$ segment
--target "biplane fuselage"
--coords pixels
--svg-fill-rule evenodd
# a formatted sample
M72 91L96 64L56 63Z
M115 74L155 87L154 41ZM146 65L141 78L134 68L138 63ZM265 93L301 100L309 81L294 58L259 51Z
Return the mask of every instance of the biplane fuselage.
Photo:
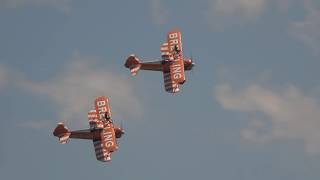
M183 57L182 49L181 32L175 29L167 33L167 42L162 44L160 47L161 57L161 61L146 62L142 62L133 54L128 57L125 64L125 67L130 69L131 73L133 76L137 74L139 70L162 71L163 73L165 90L171 93L175 93L179 91L179 85L183 84L186 81L185 76L185 71L191 70L194 66L192 59Z
M105 162L111 160L111 153L117 150L118 148L117 138L120 138L124 133L123 127L116 127L113 123L111 117L111 113L107 97L102 96L95 99L95 109L88 112L88 117L90 129L74 131L70 131L65 127L63 123L59 123L55 129L53 135L58 137L60 143L65 144L69 138L84 139L92 140L94 145L95 153L97 160Z

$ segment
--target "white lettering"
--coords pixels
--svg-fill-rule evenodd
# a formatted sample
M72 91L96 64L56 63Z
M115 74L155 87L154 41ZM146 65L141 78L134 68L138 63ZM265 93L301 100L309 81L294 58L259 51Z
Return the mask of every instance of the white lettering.
M169 40L171 46L172 45L177 45L179 43L178 39L171 39L173 40Z
M107 140L112 140L112 134L110 134L110 131L108 134L104 134L104 138Z
M168 42L170 46L169 45L170 51L172 51L181 50L179 42L179 36L178 32L173 32L175 33L170 33L168 36ZM171 71L173 75L173 79L176 80L181 79L183 77L181 64L179 63L175 64L171 66ZM169 58L171 59L175 62L178 62L182 59L178 58L179 54L174 54Z
M106 105L106 101L99 101L97 102L97 106L101 107L99 106L105 106Z
M169 39L173 39L178 37L178 33L173 33L169 34Z
M105 144L106 147L112 147L114 145L113 142L114 141L107 141Z
M181 69L180 65L178 66L173 66L173 73L181 73Z
M104 107L99 107L98 110L99 113L107 112L107 107L103 106Z
M107 106L106 108L107 102L104 100L100 101L97 101L96 106L97 106L97 110L100 121L101 120L105 118L105 112L107 112Z
M180 64L176 64L172 66L173 79L180 79L182 76L182 66L181 68Z
M113 140L113 136L112 132L106 131L104 131L103 136L106 142L105 141L105 146L108 147L112 147L114 144Z
M174 74L173 77L175 79L179 79L183 76L179 73L178 74Z

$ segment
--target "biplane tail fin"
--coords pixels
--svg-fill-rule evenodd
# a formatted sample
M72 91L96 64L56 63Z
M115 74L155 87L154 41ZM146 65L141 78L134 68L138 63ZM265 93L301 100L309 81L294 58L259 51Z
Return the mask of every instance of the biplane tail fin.
M137 74L141 67L141 64L138 58L133 54L131 54L127 59L125 65L124 65L125 67L130 69L131 75L133 76L137 75Z
M62 144L66 144L69 138L71 133L69 131L67 128L68 127L65 127L63 123L58 123L57 127L54 130L53 135L59 138L59 142Z

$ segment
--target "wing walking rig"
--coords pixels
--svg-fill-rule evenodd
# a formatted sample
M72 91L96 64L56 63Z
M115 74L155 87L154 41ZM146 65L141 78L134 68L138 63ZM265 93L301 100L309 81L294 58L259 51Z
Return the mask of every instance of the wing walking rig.
M124 67L129 68L132 75L133 76L137 75L138 71L140 70L163 71L164 84L165 90L170 93L176 93L180 91L179 86L186 81L185 76L185 71L189 71L193 68L195 64L193 63L191 58L187 58L183 57L182 48L181 33L178 29L174 29L167 33L167 42L163 43L160 47L161 57L161 61L145 62L140 62L139 58L132 54L128 57L126 61Z
M98 161L106 162L111 160L111 153L115 152L118 148L117 139L121 137L124 133L124 128L115 126L111 118L111 113L109 105L108 98L104 96L101 96L96 98L94 102L95 106L94 110L88 111L88 118L90 129L73 131L69 131L67 127L62 123L58 123L57 127L54 130L53 135L59 138L59 142L62 144L66 144L69 138L84 139L92 140L93 142L96 157Z

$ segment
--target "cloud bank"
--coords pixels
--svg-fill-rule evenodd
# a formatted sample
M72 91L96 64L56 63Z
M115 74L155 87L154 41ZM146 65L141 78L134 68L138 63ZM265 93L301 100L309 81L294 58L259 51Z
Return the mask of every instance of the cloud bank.
M57 122L60 121L68 122L71 126L87 126L87 112L92 109L95 97L103 95L109 97L114 120L127 120L141 117L143 109L141 102L138 98L134 90L134 87L127 77L122 76L106 67L99 67L96 58L92 57L86 57L80 56L76 53L72 59L68 61L64 68L57 72L56 76L41 82L27 80L25 76L17 76L14 72L3 66L0 66L0 86L1 88L6 81L6 85L13 87L17 87L25 92L32 93L40 98L46 97L58 106L57 112L58 116ZM35 121L25 122L18 126L21 127L39 128L39 124L47 125L48 119L47 122L39 122Z
M315 0L305 0L304 5L306 15L304 19L300 21L294 22L291 23L289 30L293 36L299 40L308 47L312 49L318 56L320 53L320 30L319 32L320 26L320 2Z
M8 84L10 76L9 78L9 72L8 68L0 64L0 90L4 88L6 88L4 87Z
M276 13L280 12L284 15L289 16L290 7L294 5L298 6L299 10L304 11L304 13L302 20L296 21L292 21L288 22L288 29L291 35L295 38L303 43L306 47L311 48L318 56L320 53L320 1L316 0L303 0L299 1L293 0L210 0L209 3L207 13L208 24L217 30L222 30L226 27L234 25L241 25L255 22L268 11L275 11Z
M273 140L302 140L304 143L306 153L313 154L320 153L320 119L320 104L316 100L317 98L305 95L297 88L293 86L287 88L280 91L265 88L256 84L253 84L241 90L233 88L230 84L226 83L217 86L215 90L215 97L224 109L234 111L243 112L255 117L258 113L259 119L253 119L250 123L247 128L241 130L242 139L255 143L265 143L270 142ZM259 132L262 128L269 128L269 131L263 133ZM271 127L266 127L268 122L271 123Z
M227 25L234 24L240 24L255 21L258 17L262 15L265 10L267 2L267 0L213 0L209 1L209 8L207 12L207 17L210 25L211 25L215 28L220 29Z
M152 18L153 22L157 25L162 25L166 23L168 19L168 12L165 7L162 1L163 0L151 0L151 8Z

